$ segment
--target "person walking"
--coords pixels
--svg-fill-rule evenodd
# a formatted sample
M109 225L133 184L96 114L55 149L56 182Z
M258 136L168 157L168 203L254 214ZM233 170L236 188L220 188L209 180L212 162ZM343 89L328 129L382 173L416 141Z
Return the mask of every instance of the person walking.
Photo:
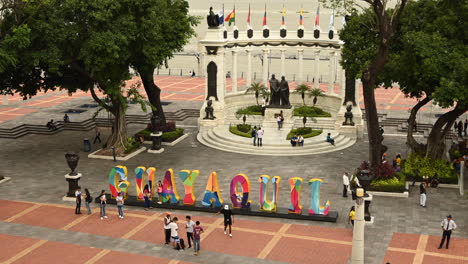
M124 218L123 208L124 206L124 201L123 192L119 192L117 197L116 198L116 202L118 210L119 218L122 219Z
M204 230L203 229L200 225L200 221L196 221L196 225L193 229L194 241L193 239L194 247L194 255L198 255L200 250L200 248L201 232L202 234Z
M166 215L164 219L164 223L165 239L165 243L167 246L170 242L171 234L171 229L170 224L172 220L171 218L171 214L170 212L166 212Z
M420 205L425 208L426 208L426 198L427 200L426 193L426 183L424 182L423 181L420 185Z
M181 245L179 236L178 235L178 227L177 223L178 219L177 217L174 217L169 225L170 227L170 232L172 240L172 244L174 249L179 249L179 251L183 251L184 250Z
M260 147L261 147L263 142L262 141L264 133L264 129L263 131L261 127L259 127L257 131L257 146Z
M256 146L257 136L257 128L255 125L252 131L251 135L253 139L253 145Z
M230 210L229 205L226 204L223 209L218 212L217 214L218 214L222 213L224 217L224 234L227 234L227 227L229 227L229 237L232 238L232 230L233 218L233 213L231 209Z
M451 215L447 215L446 219L444 219L441 223L441 227L443 231L442 239L438 249L441 249L443 246L446 239L447 239L446 248L447 249L449 248L450 236L451 238L452 231L456 229L457 227L456 223L452 220L452 216Z
M106 208L107 200L105 192L105 190L102 190L99 198L100 200L100 218L102 221L105 217L107 219L108 217L106 215Z
M98 139L99 143L101 143L100 132L99 128L96 126L95 129L95 137L93 143L94 145Z
M350 182L349 181L349 175L346 171L343 176L343 197L348 197L348 190Z
M193 231L195 223L195 222L191 220L191 216L186 216L186 230L187 234L188 248L191 248L192 244L191 241L193 241L194 237L193 235Z
M92 202L92 196L91 196L89 191L86 187L85 189L85 193L83 199L84 197L86 207L87 209L88 215L92 214L91 207L90 209L90 205Z
M348 224L352 224L352 226L354 226L355 214L355 206L352 206L349 213L348 218Z
M81 214L81 205L82 197L81 188L78 186L77 190L75 191L76 203L75 214Z

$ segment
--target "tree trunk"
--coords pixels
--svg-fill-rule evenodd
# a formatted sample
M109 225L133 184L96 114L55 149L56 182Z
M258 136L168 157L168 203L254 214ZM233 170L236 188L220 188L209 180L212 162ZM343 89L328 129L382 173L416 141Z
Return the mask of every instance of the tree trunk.
M427 157L434 159L439 159L443 157L445 146L445 138L448 133L452 127L457 118L464 113L468 109L460 107L458 103L457 106L452 110L442 115L436 122L431 130L427 142L426 158Z
M375 98L374 87L375 83L372 78L367 80L363 80L363 91L366 114L367 129L368 133L369 147L369 159L371 167L376 167L380 164L382 155L381 150L382 140L382 136L380 132L377 111ZM355 88L358 89L358 87Z
M161 102L160 96L161 92L161 89L155 84L153 75L154 73L154 68L150 68L152 69L146 71L141 69L137 69L139 73L142 80L143 85L147 94L149 102L155 108L153 109L152 110L153 114L158 115L161 121L161 125L165 125L166 123L166 119Z
M112 127L112 133L107 140L105 145L105 149L110 149L111 147L115 147L116 153L119 154L123 154L124 150L124 145L127 140L126 119L125 111L120 101L116 97L115 99L111 99L112 103L112 108L111 112L114 116Z
M425 105L432 100L431 99L428 95L423 100L419 101L411 110L411 112L408 121L407 142L407 143L411 150L411 152L417 153L423 155L425 155L424 154L426 150L426 145L421 143L419 143L415 140L413 135L414 125L415 125L417 112Z

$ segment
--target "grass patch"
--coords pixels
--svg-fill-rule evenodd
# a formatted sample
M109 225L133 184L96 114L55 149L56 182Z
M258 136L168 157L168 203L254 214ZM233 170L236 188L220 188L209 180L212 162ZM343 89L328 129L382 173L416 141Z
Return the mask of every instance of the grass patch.
M252 127L249 125L239 125L235 126L230 126L229 131L234 134L240 136L248 138L252 138L252 134L251 136L252 131ZM245 132L239 130L238 127L239 126L250 126L250 127L249 131Z
M316 136L321 134L322 132L322 130L313 130L312 128L308 127L301 127L303 128L293 129L291 130L286 139L289 140L295 135L302 135L304 139L305 138L308 138Z
M163 132L162 137L161 135L162 141L163 142L172 142L180 137L184 134L184 129L180 128L177 128L173 131ZM152 141L150 133L151 134L152 133L149 129L145 129L136 133L137 136L143 136L145 141Z
M406 187L405 188L406 179L405 174L401 173L398 173L396 177L393 177L388 179L376 180L372 181L371 185L370 186L370 191L389 192L393 192L402 193L404 192Z
M331 117L332 115L328 112L325 111L320 108L311 106L301 106L294 109L294 116L299 116L304 117L302 116L311 117Z
M262 115L262 106L260 105L254 105L250 106L237 110L236 114L239 115Z

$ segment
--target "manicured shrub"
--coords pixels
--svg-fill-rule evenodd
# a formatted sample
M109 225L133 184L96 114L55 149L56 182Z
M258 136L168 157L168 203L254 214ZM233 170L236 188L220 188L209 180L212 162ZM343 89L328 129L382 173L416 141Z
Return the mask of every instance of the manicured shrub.
M251 136L252 130L246 131L248 132L243 132L239 130L237 126L230 126L229 131L234 134L240 136L250 138L252 138L252 134Z
M312 130L312 128L308 127L301 127L303 128L293 129L291 130L286 139L289 140L295 135L302 135L304 139L305 138L308 138L316 136L321 134L322 132L322 130Z
M124 153L126 154L130 153L134 151L140 147L140 142L138 142L135 138L131 137L128 137L126 142L124 144Z
M176 128L176 130L174 131L167 132L163 132L162 137L161 137L163 142L171 142L182 136L184 133L184 129L180 128Z
M407 175L412 178L416 175L418 181L422 181L422 176L434 177L437 174L440 183L455 184L458 182L458 178L454 168L451 163L441 159L434 160L428 157L422 157L415 153L411 153L408 157L403 164L402 171Z
M261 115L262 113L262 106L260 105L254 105L239 109L236 113L238 115Z
M294 109L294 115L304 117L302 116L311 117L331 117L331 115L330 113L325 111L320 108L311 106L301 106Z
M391 192L404 192L406 187L405 186L406 178L403 173L396 176L399 176L397 177L392 177L385 179L373 180L370 186L370 191Z
M247 133L252 130L252 126L248 124L238 124L237 127L238 130L244 133Z

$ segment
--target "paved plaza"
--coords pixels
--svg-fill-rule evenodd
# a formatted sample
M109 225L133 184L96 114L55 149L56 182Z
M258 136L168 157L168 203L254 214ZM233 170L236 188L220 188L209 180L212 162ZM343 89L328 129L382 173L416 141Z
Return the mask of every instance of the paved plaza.
M93 138L93 131L85 132L64 131L52 136L30 135L17 139L1 139L0 173L13 179L0 185L0 262L5 263L75 263L126 263L133 261L140 263L347 263L351 254L352 228L347 223L347 214L354 201L341 197L341 177L344 171L352 172L368 154L368 143L365 137L349 148L331 153L293 157L244 155L212 149L197 142L197 118L189 118L179 123L190 135L176 146L166 146L162 154L149 154L145 152L125 162L89 159L83 149L83 138ZM135 168L139 166L156 167L156 179L160 180L167 169L172 168L176 173L180 170L200 170L201 174L194 183L194 194L198 200L202 199L209 173L218 172L220 190L223 200L228 201L230 180L238 173L244 173L249 177L251 185L250 198L254 204L258 204L259 188L257 177L263 174L282 177L278 205L283 208L289 205L289 186L286 179L301 176L304 180L301 196L303 210L309 210L311 193L307 181L313 178L323 179L320 198L323 205L329 199L332 211L338 211L339 217L336 223L242 216L236 216L232 240L224 235L222 229L222 217L213 214L187 211L171 211L182 220L188 214L201 222L206 231L202 236L202 253L195 257L192 251L176 252L163 244L162 218L165 211L157 208L147 212L137 207L127 207L125 220L118 219L115 207L109 204L110 218L104 221L99 220L97 205L93 205L93 215L74 215L73 202L63 202L62 198L68 188L64 177L69 171L64 155L66 151L81 151L78 171L83 174L80 184L83 188L89 188L94 198L102 188L108 190L108 175L114 165L126 165L129 171L130 194L134 194ZM409 198L375 197L370 208L376 223L366 226L366 263L468 263L468 200L460 198L456 189L442 188L428 190L428 208L418 206L419 196L418 188L411 187ZM23 124L44 124L51 118L60 120L65 109L74 109L85 103L94 103L87 93L69 94L58 91L37 96L31 100L23 101L16 97L10 98L8 106L0 106L0 127L7 128ZM158 76L156 80L163 90L162 100L168 103L166 111L201 108L204 91L204 78ZM414 101L406 98L396 89L378 89L377 98L380 111L389 111L395 115L403 116ZM450 249L436 250L441 234L440 221L448 214L452 214L458 226L452 237ZM385 144L389 146L388 156L392 157L398 153L407 154L404 135L385 135ZM73 122L91 118L93 109L78 115L70 115ZM130 135L141 129L145 126L132 124L127 127ZM142 114L139 108L133 104L127 114ZM181 198L185 187L176 176L176 182ZM103 140L108 137L110 131L103 128ZM93 151L102 146L92 145ZM426 113L433 112L428 106ZM186 229L180 228L182 235Z

